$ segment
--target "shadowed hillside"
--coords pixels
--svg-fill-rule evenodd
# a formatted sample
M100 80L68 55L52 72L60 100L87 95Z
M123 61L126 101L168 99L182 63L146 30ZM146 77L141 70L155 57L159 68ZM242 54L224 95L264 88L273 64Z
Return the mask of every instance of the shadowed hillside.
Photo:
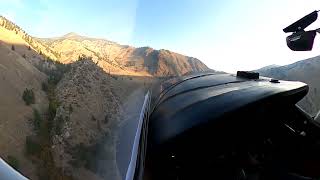
M300 61L289 65L259 70L256 70L263 76L286 80L302 81L308 84L310 88L309 87L309 92L307 96L302 100L298 104L309 113L313 116L320 110L320 79L319 81L320 73L320 56L315 57Z
M9 156L14 157L18 161L20 165L17 169L23 172L29 177L34 178L35 176L35 166L25 156L25 146L26 136L29 136L33 134L33 129L32 125L33 114L35 109L41 112L45 109L48 102L45 94L41 89L41 84L46 81L46 75L42 73L20 55L14 50L12 50L12 46L4 43L0 40L0 92L1 96L0 105L0 131L1 135L0 137L1 157L5 158ZM20 45L15 45L15 49L23 49L24 47Z

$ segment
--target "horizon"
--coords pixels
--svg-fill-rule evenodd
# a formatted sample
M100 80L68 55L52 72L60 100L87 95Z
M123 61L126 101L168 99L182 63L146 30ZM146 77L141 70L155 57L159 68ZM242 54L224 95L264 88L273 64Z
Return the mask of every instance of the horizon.
M256 70L267 67L272 66L284 66L296 63L297 62L305 60L312 59L312 58L320 56L320 54L318 55L314 55L316 56L309 57L305 59L298 60L294 62L287 64L282 65L276 64L271 64L257 68L258 69L253 69L251 70ZM91 37L82 35L76 32L70 32L68 33L67 33L63 35L55 37L46 37L49 38L57 38L64 37L70 34L75 34L73 35L89 38L97 38L97 37ZM155 48L148 46L143 46L139 47L133 46L136 48L146 48L144 47L151 48L157 50L167 50L171 51L172 50L168 49L162 49L164 48L156 49ZM198 57L189 56L189 57L195 58L201 61L206 65L202 60L197 58ZM98 39L109 41L112 41L104 38L99 38L99 36ZM185 54L179 53L179 54L186 56L188 56L189 55ZM127 45L132 46L129 44L119 44L122 45ZM215 70L219 71L220 70L210 68L213 70ZM120 43L116 42L114 43L118 43L118 44ZM176 52L174 53L178 53L178 52ZM40 37L35 37L38 38ZM114 42L113 40L112 42ZM171 52L173 52L175 51L173 51Z
M2 15L19 26L29 34L39 38L49 38L60 37L72 32L88 37L108 40L123 45L138 47L150 47L156 49L165 49L199 59L211 69L233 73L239 70L253 70L274 64L282 66L320 55L320 48L319 44L320 38L316 37L313 52L294 52L289 50L285 43L285 37L290 34L283 33L282 29L307 14L320 7L320 2L314 1L309 1L302 6L300 1L279 1L257 2L250 0L241 2L231 1L224 2L204 0L200 3L194 0L187 0L182 2L158 1L149 2L145 0L125 0L121 2L113 0L106 2L94 1L90 2L82 1L60 1L52 2L45 0L32 0L28 1L18 0L8 1L0 0L1 4L0 11ZM309 27L320 27L319 20Z

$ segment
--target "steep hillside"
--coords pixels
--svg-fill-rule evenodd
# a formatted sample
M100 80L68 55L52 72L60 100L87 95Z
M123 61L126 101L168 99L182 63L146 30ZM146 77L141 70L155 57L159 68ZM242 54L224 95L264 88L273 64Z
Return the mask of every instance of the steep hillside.
M34 179L36 174L35 167L31 161L25 157L25 148L26 136L30 136L34 133L31 119L33 119L33 107L41 111L47 103L46 95L41 89L41 83L46 81L46 76L38 71L38 70L7 45L0 41L0 110L0 156L5 159L9 156L15 157L20 164L18 169L28 177ZM35 105L27 106L23 100L22 96L26 88L30 89L34 92L35 98Z
M320 75L320 56L312 58L300 61L289 65L263 70L258 70L261 75L275 78L279 79L290 80L296 80L304 82L308 84L310 88L308 95L298 104L309 113L314 116L320 109L320 83L319 79Z
M0 40L8 44L9 45L20 45L20 49L17 52L21 55L23 55L27 57L27 59L33 59L32 63L37 62L38 62L38 59L45 59L49 58L55 60L57 60L60 56L59 54L54 51L49 47L39 41L38 41L33 37L28 34L18 26L12 22L8 20L2 16L0 16ZM33 51L37 53L30 53L32 49Z
M154 76L181 75L190 72L198 72L210 69L206 66L198 59L181 55L167 50L155 50L148 47L136 48L129 46L120 45L116 43L107 40L84 37L74 33L70 33L64 36L56 38L37 39L62 55L60 59L63 63L69 63L75 61L79 56L84 55L91 57L99 66L104 67L106 62L112 66L103 68L113 74L118 74L127 75L119 70L124 70L145 76L149 74Z
M135 111L128 111L124 107L130 94L127 90L136 90L145 91L147 86L151 82L149 78L143 77L119 76L111 75L107 73L90 60L83 60L75 62L71 65L71 69L58 84L56 90L58 101L61 102L55 118L55 123L62 123L61 125L57 124L54 126L59 128L59 132L54 137L54 155L56 163L77 179L87 179L98 178L93 173L108 179L119 179L119 176L116 163L116 137L118 126L126 120L125 116L132 116L137 112L139 115L140 106L137 104L130 104L138 109ZM82 159L76 152L81 151L90 154L90 159ZM100 145L101 141L104 144ZM134 98L140 98L139 96Z
M78 173L73 173L78 171L77 167L82 167L82 164L90 163L88 159L82 159L76 155L73 149L95 146L98 141L102 139L111 139L110 134L110 124L118 124L113 121L118 121L121 110L119 98L112 90L112 82L113 78L107 74L93 62L88 60L83 60L72 64L72 68L59 83L56 89L57 98L61 104L57 111L55 121L63 124L59 125L55 127L61 126L59 131L54 138L54 148L56 164L61 165L64 169L68 169L75 176L79 176ZM111 156L115 151L112 140L107 148L106 156ZM116 173L116 167L109 167L105 171L107 172L111 171ZM80 176L76 179L87 179ZM112 179L117 179L114 174ZM111 162L107 164L111 164L115 165L116 164ZM84 147L79 147L81 143ZM92 157L92 161L94 161L95 157ZM91 168L95 170L94 167L88 167Z

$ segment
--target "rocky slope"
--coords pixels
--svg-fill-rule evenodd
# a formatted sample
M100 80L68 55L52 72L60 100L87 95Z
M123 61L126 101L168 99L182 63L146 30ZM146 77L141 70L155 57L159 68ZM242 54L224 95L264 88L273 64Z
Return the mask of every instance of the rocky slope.
M309 85L309 92L307 96L303 100L298 103L301 107L313 116L320 110L320 83L319 79L320 75L320 56L315 57L300 61L289 65L271 68L256 70L263 76L286 80L293 80L305 82Z
M89 163L90 159L80 159L72 149L79 148L81 143L84 147L95 146L99 140L103 139L109 146L104 153L110 158L105 167L104 172L117 172L114 153L115 155L114 143L111 136L112 126L118 124L122 110L121 103L118 95L113 91L118 88L113 85L114 78L106 73L100 68L95 65L92 61L86 60L82 60L73 64L71 69L59 83L56 89L57 98L61 104L57 111L55 122L62 123L60 132L55 135L54 140L54 145L55 159L56 163L71 173L77 179L92 179L91 176L84 178L90 172L85 169L79 169L74 167ZM105 176L111 177L111 179L118 179L116 174L102 174ZM89 167L89 169L96 170L95 167ZM95 157L90 158L95 159Z
M61 102L56 114L55 123L62 123L59 132L55 134L53 141L55 162L60 167L65 169L65 173L70 174L76 179L98 179L102 178L115 180L120 178L117 167L116 160L116 143L118 130L128 116L133 116L140 111L139 106L136 111L131 111L125 108L129 97L134 91L140 91L145 92L152 79L147 77L123 76L109 74L91 60L81 60L71 64L71 70L67 72L57 86L55 91L59 102ZM79 151L90 156L90 160L79 156ZM131 106L137 106L137 104L131 104Z

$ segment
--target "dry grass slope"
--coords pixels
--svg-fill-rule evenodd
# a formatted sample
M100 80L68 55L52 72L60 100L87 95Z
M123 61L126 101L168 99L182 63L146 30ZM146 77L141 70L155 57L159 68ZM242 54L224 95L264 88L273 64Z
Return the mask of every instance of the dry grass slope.
M35 166L24 156L25 152L25 137L32 134L32 127L28 120L32 118L32 108L36 108L41 109L47 102L45 94L41 89L41 82L45 81L46 79L45 75L41 73L27 61L5 44L0 41L0 85L1 83L0 94L1 98L0 105L0 141L1 157L7 157L7 155L14 155L19 160L21 169L20 169L27 177L35 178ZM32 89L35 94L35 104L31 106L26 106L22 98L23 91L27 88Z

